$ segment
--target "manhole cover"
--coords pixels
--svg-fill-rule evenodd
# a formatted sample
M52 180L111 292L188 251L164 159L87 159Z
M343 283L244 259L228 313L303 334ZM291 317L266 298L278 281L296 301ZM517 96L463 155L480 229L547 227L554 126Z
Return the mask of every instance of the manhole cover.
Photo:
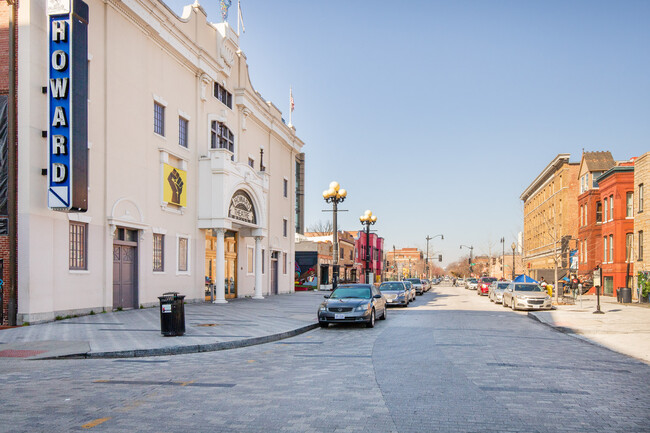
M204 324L198 324L194 326L205 327L211 327L218 326L218 324L214 323L208 323Z

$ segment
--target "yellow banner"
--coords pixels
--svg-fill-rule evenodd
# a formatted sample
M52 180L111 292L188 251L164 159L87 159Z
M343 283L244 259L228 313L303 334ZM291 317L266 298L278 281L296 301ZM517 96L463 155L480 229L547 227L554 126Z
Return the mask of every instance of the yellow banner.
M186 171L173 167L167 164L164 164L163 185L164 183L164 195L163 199L165 202L175 204L186 208L187 186L186 180L187 176Z

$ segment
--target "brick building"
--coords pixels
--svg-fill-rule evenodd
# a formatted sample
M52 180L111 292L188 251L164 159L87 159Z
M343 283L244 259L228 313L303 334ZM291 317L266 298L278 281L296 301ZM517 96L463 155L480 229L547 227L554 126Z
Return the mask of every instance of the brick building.
M368 237L365 231L358 231L355 240L355 266L357 270L358 281L361 283L366 283L365 274L366 269L375 276L373 282L380 282L384 269L384 256L383 252L384 238L380 237L376 234L371 232Z
M648 207L650 203L650 151L635 159L634 178L633 208L634 220L634 235L636 239L634 252L635 260L635 272L646 272L650 271L650 245L648 244L650 236L650 211ZM633 286L638 287L636 277Z
M398 249L391 249L386 252L387 266L387 270L386 279L395 280L412 277L414 278L424 276L425 270L425 264L424 253L417 248L402 248Z
M570 154L558 154L542 171L524 191L520 197L524 205L523 259L527 274L536 279L543 277L548 281L553 281L555 265L557 261L558 279L568 273L568 239L577 237L578 231L578 207L576 206L578 193L578 176L579 164L569 162Z
M634 191L634 168L633 163L624 163L607 171L597 179L599 186L602 204L602 277L603 295L614 295L616 288L629 286L626 276L628 272L632 275L634 268L632 260L634 229L633 195Z
M602 174L616 165L611 153L607 152L583 152L578 176L580 190L578 197L579 222L577 246L578 252L578 275L582 281L590 281L593 270L602 260L602 204L599 186L597 180Z

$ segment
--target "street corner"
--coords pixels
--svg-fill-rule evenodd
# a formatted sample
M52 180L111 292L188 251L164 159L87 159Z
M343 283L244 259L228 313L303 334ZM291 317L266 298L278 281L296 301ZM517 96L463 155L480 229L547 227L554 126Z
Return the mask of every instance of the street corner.
M69 357L85 357L90 351L90 343L83 341L49 341L37 341L25 342L5 343L0 346L0 358L14 358L31 360L47 359Z

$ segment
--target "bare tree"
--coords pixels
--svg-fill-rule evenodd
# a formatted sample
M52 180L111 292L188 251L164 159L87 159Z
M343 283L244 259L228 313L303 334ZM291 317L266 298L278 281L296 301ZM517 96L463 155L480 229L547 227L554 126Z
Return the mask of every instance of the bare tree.
M322 235L331 234L333 231L332 221L328 220L324 222L320 220L308 227L308 232L310 232L317 233Z

